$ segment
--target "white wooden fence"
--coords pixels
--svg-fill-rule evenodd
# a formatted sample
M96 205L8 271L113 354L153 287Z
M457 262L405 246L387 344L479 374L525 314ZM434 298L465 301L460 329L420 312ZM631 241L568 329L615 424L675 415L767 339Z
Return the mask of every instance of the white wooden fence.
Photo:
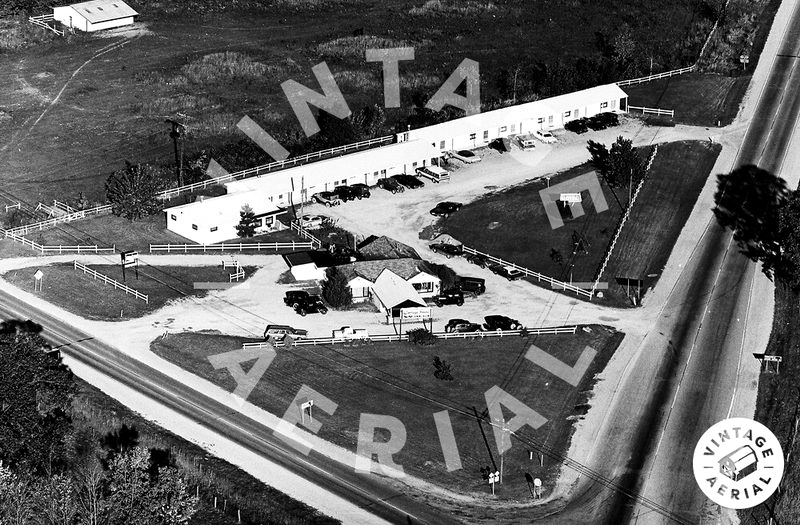
M231 173L203 181L166 190L158 193L157 197L161 199L169 199L191 191L244 178L253 177L305 163L313 160L348 152L390 143L394 141L394 136L386 136L306 154Z
M670 110L655 108L644 107L638 106L633 106L629 105L628 108L629 111L640 111L644 114L648 114L663 115L668 116L674 118L674 110Z
M100 254L103 253L116 253L115 245L111 247L102 248L95 245L42 245L7 230L0 230L5 238L13 240L40 252L41 254L90 253Z
M46 220L9 229L5 231L18 235L26 235L32 231L38 231L52 227L58 224L65 223L84 218L91 215L97 215L111 212L111 205L106 204L85 210L76 211L72 213L68 213L50 218Z
M615 83L620 87L638 84L651 81L658 80L695 71L697 68L697 64L693 64L693 65L673 70L637 78L619 81Z
M229 282L233 282L234 281L238 282L241 279L245 277L245 271L239 266L237 266L235 272L236 273L229 274Z
M148 295L143 294L138 291L104 275L76 261L73 261L74 269L80 270L85 274L91 275L95 280L99 280L106 284L112 285L116 289L123 290L126 294L130 294L143 301L149 305L149 300Z
M563 334L575 334L577 330L576 326L536 328L527 328L520 330L504 330L473 332L458 332L454 333L444 332L433 332L434 336L439 339L482 339L486 338L519 336L523 334L534 335ZM383 334L381 335L371 335L366 338L352 339L328 337L318 338L293 338L292 346L324 345L329 344L350 344L405 341L409 340L407 334ZM263 348L273 346L285 346L283 341L270 342L259 342L243 343L242 348Z
M479 255L484 257L490 261L514 268L525 274L526 276L536 278L539 283L543 281L550 284L552 289L559 289L576 293L576 295L585 297L591 300L592 296L592 292L562 281L557 280L538 272L533 271L510 262L476 250L467 246L463 246L464 253Z
M48 22L54 22L54 17L51 13L46 15L32 16L28 18L29 23L33 24L38 26L49 30L55 33L60 36L64 36L64 31L56 29L55 27L48 24Z
M298 233L302 237L309 240L312 246L312 249L321 248L322 242L316 237L310 233L304 228L296 221L291 221L290 228Z
M195 244L166 244L162 245L150 244L149 249L150 253L158 252L177 253L202 252L202 253L215 252L234 251L239 252L247 250L276 250L289 249L293 250L306 249L314 249L313 242L291 241L290 242L256 243L225 243L205 245Z

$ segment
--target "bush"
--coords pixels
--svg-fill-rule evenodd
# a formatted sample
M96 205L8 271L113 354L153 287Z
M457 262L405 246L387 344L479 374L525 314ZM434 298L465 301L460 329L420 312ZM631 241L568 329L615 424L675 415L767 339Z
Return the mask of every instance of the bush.
M436 336L428 330L423 328L413 329L414 330L407 331L408 340L410 344L417 345L426 346L434 344L436 340Z
M322 296L332 307L339 308L346 307L352 304L352 290L349 286L346 276L336 267L331 267L326 270L326 279L323 283L322 288Z

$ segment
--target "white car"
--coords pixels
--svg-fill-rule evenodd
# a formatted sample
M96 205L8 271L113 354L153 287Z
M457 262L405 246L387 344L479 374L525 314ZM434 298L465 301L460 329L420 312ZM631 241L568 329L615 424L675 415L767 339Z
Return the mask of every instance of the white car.
M303 215L298 221L300 226L305 229L317 229L321 228L330 222L330 218L326 216L322 215Z
M452 151L451 154L452 157L461 161L468 164L479 162L481 158L471 151L467 150L461 150L457 151Z
M533 134L536 138L545 143L548 144L557 142L557 139L549 131L541 130L536 130Z

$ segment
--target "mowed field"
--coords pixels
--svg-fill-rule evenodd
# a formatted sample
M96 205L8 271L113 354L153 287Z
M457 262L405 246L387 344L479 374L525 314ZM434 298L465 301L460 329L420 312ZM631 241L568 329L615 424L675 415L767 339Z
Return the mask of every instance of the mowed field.
M157 310L170 301L188 297L203 297L209 290L194 289L194 282L229 282L229 276L233 269L223 269L221 265L216 267L140 266L137 280L135 268L126 269L124 282L121 264L97 265L86 265L92 269L149 297L147 303L109 284L104 283L70 264L55 264L9 271L2 275L5 280L26 291L33 292L33 275L37 269L43 272L42 291L35 293L45 300L70 312L88 319L108 321L119 321L139 317ZM238 282L243 283L257 269L253 267L243 267L246 277ZM109 256L110 260L117 256Z
M592 325L569 335L437 341L433 346L415 346L408 343L378 343L356 347L333 345L280 348L266 373L249 396L248 401L282 417L302 385L306 384L339 405L332 417L316 410L313 415L323 424L318 436L352 451L356 450L360 414L365 413L390 415L399 419L407 431L407 444L393 459L409 473L458 491L484 493L490 488L480 476L480 467L493 464L473 412L474 406L480 414L488 407L484 392L497 385L549 420L537 430L526 426L520 432L526 441L545 447L544 467L528 459L529 446L513 437L511 450L506 453L504 484L497 487L500 498L527 499L530 495L524 476L526 472L546 480L545 491L549 491L560 466L557 456L567 450L574 417L584 414L588 407L594 375L601 371L623 338L623 334L610 328ZM207 356L239 349L243 339L229 336L185 333L152 342L152 350L159 355L229 391L237 386L226 369L214 370ZM572 386L524 357L531 345L535 345L571 367L588 345L598 352L578 385ZM463 468L448 474L432 414L443 410L449 411ZM454 381L441 381L434 377L433 356L452 364ZM483 424L495 461L500 464L491 428ZM376 439L388 439L384 431Z
M6 118L0 128L0 168L3 174L3 200L22 200L31 204L56 198L67 200L84 191L92 201L104 201L103 183L109 172L123 167L125 161L167 163L174 159L165 118L178 118L187 124L187 154L246 138L234 125L247 114L277 136L300 130L279 83L291 79L316 87L310 67L326 60L352 109L383 102L382 79L379 65L364 62L365 47L414 46L415 61L401 63L403 109L388 109L390 121L405 114L415 92L427 100L465 57L481 63L483 99L491 98L501 71L534 61L572 60L598 54L597 33L603 33L610 42L621 21L628 22L637 41L647 49L682 40L692 26L695 16L691 2L627 2L610 7L590 0L568 0L537 4L535 10L526 2L443 2L362 0L353 2L277 2L268 10L208 12L204 2L131 2L141 12L139 27L107 38L78 35L50 44L0 55L0 109Z

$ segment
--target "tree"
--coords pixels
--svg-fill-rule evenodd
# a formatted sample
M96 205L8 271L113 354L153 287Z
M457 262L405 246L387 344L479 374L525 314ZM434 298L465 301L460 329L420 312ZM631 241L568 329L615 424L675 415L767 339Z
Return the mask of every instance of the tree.
M641 180L645 174L645 163L632 145L632 141L619 136L616 140L609 151L605 145L589 140L587 148L591 156L591 161L596 170L603 178L610 188L617 188L627 184L631 185Z
M434 376L438 379L447 381L451 381L454 379L452 375L452 365L442 360L438 356L434 356L433 364L435 369Z
M587 149L591 156L591 162L595 170L604 178L606 178L609 170L609 152L606 146L603 144L589 140L587 143Z
M745 165L727 174L718 175L718 187L714 198L716 206L713 211L720 225L733 231L733 237L743 254L754 261L761 261L763 271L771 280L776 269L783 270L781 250L781 233L780 222L781 210L789 197L789 192L783 179L753 165ZM793 219L796 203L792 203L784 214L784 232Z
M776 267L776 276L795 290L800 289L800 190L794 190L780 208L778 220L778 235L780 244L781 256L780 265Z
M73 482L70 476L65 474L57 474L50 477L44 477L39 479L36 485L36 506L38 514L45 517L44 523L51 525L71 525L77 514L76 492L73 488Z
M247 204L245 204L240 211L240 222L236 227L237 235L241 238L249 238L254 236L256 228L256 220L255 215L251 207Z
M167 176L163 169L146 164L133 164L126 162L126 168L115 172L106 180L106 196L112 207L112 212L116 215L121 216L134 221L153 214L161 210L161 203L156 194L167 187Z
M322 285L322 297L333 307L345 307L352 304L352 290L349 285L346 277L343 272L334 266L326 269L326 278Z
M9 467L5 466L0 461L0 522L4 525L26 525L31 522L34 516L34 497L33 490L28 481L17 476Z

